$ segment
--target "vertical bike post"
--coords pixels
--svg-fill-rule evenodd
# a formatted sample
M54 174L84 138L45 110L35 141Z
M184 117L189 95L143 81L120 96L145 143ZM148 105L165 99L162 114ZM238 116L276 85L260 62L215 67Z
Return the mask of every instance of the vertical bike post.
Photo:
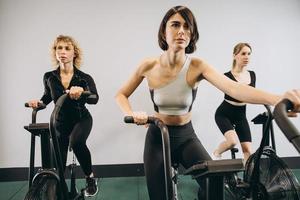
M300 132L288 117L287 112L288 114L288 111L293 109L293 105L292 102L286 99L283 100L275 106L273 114L274 116L274 118L277 124L286 137L294 146L299 153L300 153Z
M172 175L171 158L170 147L169 134L167 126L160 120L156 118L151 118L147 120L149 121L153 121L154 124L161 130L162 144L163 153L164 161L164 165L165 183L165 189L167 194L167 199L173 200L174 198L174 189L172 185Z
M56 137L55 124L58 117L58 114L65 100L68 96L68 94L64 94L58 99L56 103L53 111L50 118L50 135L52 139L53 146L55 157L56 164L57 170L61 183L62 188L61 189L64 200L67 200L68 198L68 189L65 181L64 174L64 169L62 161L61 153L59 145L57 135Z
M29 179L29 188L31 187L33 178L34 176L34 169L35 153L35 135L31 133L31 140L30 155L30 159L29 174L28 181Z
M61 109L66 99L69 98L68 93L64 94L56 101L55 106L50 118L50 135L52 139L53 150L54 150L56 164L58 175L60 179L61 188L62 192L63 198L65 200L69 199L69 193L67 185L65 180L64 173L64 168L62 160L61 151L59 145L58 139L56 134L55 123L57 122L59 115ZM89 98L89 97L94 98L92 97L92 93L88 91L83 91L85 92L82 92L81 96Z
M175 193L176 189L174 187L173 189L172 178L172 173L171 158L170 147L169 134L167 126L159 119L154 117L148 117L147 123L151 123L155 125L159 128L161 132L162 144L163 155L164 169L165 188L166 194L166 200L174 200L175 198ZM134 120L132 116L127 116L123 119L125 123L134 123Z
M46 108L46 105L42 103L39 103L37 108L34 108L32 112L32 117L31 124L28 125L30 126L24 126L24 130L25 129L31 133L31 137L30 154L29 172L28 175L28 182L29 188L31 187L33 178L34 176L34 171L35 153L35 140L36 132L38 132L31 129L32 125L36 125L36 121L37 113L38 111ZM27 103L25 103L25 107L29 107L29 104ZM38 133L37 135L39 135Z

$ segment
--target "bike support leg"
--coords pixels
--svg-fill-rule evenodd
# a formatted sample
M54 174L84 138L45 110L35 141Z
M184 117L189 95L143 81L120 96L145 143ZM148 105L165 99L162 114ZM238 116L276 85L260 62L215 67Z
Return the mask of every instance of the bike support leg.
M209 180L207 181L208 187L206 189L206 200L224 200L224 176L215 176L213 177L209 177Z
M31 142L30 155L30 159L29 174L29 188L31 187L34 174L34 169L35 153L35 136L32 132L31 134Z

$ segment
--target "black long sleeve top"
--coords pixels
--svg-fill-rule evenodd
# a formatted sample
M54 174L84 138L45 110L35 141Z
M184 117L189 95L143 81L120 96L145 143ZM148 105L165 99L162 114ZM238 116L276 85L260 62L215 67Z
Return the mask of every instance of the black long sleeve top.
M59 114L59 118L62 119L69 118L67 119L79 120L89 115L89 112L86 107L84 103L92 104L96 104L99 98L95 83L93 79L90 75L83 72L78 69L74 65L74 73L69 85L67 89L69 89L73 86L77 86L82 87L85 91L89 91L94 94L95 98L79 98L78 100L68 99L66 101L63 105ZM55 104L61 95L65 94L65 90L66 90L62 84L60 74L60 70L59 66L56 70L50 71L45 73L43 78L44 88L44 93L42 97L41 96L41 101L47 105L53 100Z

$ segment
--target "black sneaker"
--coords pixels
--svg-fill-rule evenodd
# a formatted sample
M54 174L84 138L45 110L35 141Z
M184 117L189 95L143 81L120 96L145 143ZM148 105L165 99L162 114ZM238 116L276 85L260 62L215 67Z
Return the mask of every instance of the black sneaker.
M87 197L92 197L96 195L98 191L97 182L94 178L90 177L87 177L86 180L86 187L84 191L84 195Z

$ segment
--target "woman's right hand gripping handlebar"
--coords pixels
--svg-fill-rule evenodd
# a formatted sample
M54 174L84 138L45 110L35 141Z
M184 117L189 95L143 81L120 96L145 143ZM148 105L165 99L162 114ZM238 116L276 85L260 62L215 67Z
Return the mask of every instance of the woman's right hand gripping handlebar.
M124 114L124 116L132 116L133 118L133 123L137 124L138 125L145 125L147 124L148 116L146 112L142 111L133 111L128 99L129 97L133 92L142 80L136 81L129 80L117 93L115 97L117 103L123 112Z
M43 106L43 102L39 100L35 100L37 99L33 100L30 100L26 103L25 104L26 107L30 107L34 109L35 109L41 106L42 104Z
M148 118L148 116L146 112L139 111L136 111L132 112L130 116L132 116L135 124L139 125L143 125L147 124Z
M293 108L292 110L288 112L288 116L291 117L295 117L298 115L296 114L300 112L300 89L293 89L295 90L290 90L286 92L283 96L283 100L285 98L290 100L293 104Z

